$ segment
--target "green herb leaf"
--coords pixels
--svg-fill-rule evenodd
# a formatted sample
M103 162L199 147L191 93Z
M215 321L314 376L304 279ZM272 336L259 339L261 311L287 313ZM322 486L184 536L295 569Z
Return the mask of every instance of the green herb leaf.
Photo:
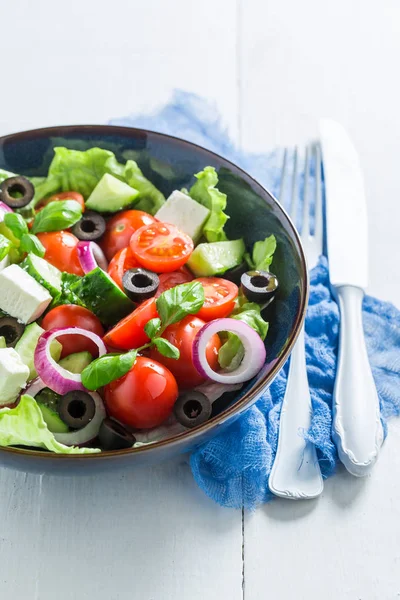
M54 308L57 306L67 304L73 304L86 307L85 305L75 293L70 289L73 284L79 281L81 277L77 275L68 273L66 272L62 272L61 277L61 291L54 299L51 305L50 304L50 309Z
M12 242L6 237L4 235L0 234L0 261L4 259L12 248L13 246Z
M274 235L271 235L263 240L256 242L253 247L252 256L248 254L244 255L247 262L252 269L259 270L268 271L273 259L273 256L276 249L276 239Z
M52 202L43 208L35 217L32 229L32 233L56 231L68 228L75 224L81 218L82 212L82 208L76 201L70 200Z
M12 213L6 213L4 216L4 222L6 226L12 233L17 239L21 239L24 234L28 233L29 230L27 224L24 219L20 214L14 212Z
M28 253L31 252L40 257L43 257L45 254L45 249L41 242L36 236L31 234L26 233L21 237L20 248L21 250Z
M155 338L152 340L157 349L163 356L177 360L179 359L180 353L178 349L166 339L159 337L161 338Z
M147 322L144 328L145 331L147 335L150 339L152 339L157 335L161 328L161 320L158 318L153 318Z
M224 226L229 217L224 212L227 202L227 195L217 190L218 176L214 167L209 166L195 175L197 181L190 189L189 194L194 200L203 205L210 210L210 215L203 228L203 233L208 242L226 241L227 239L224 229Z
M164 328L183 319L187 315L197 313L203 305L205 300L204 289L201 283L197 281L179 285L166 291L160 295L156 302L157 311L160 316L163 327Z
M93 391L98 389L125 375L131 369L135 362L137 353L137 350L132 350L124 354L108 354L98 358L88 365L81 373L82 384L88 389Z

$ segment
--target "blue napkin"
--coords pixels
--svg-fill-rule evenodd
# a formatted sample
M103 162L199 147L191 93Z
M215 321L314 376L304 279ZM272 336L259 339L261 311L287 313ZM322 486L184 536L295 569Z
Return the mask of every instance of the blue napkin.
M281 404L285 390L288 366L286 365L259 401L223 432L193 453L190 462L195 480L207 495L222 506L253 509L260 503L268 501L272 496L268 488L268 480L277 447ZM323 475L327 477L334 472L338 459L331 437L331 409L337 351L339 318L337 306L330 294L327 259L323 256L311 274L311 289L309 306L306 319L306 345L308 372L313 405L313 416L311 428L304 436L316 445ZM281 149L265 154L245 153L235 148L222 126L216 108L194 95L176 90L171 101L156 114L113 119L113 124L143 127L182 137L216 152L235 162L251 174L273 193L278 195L283 154ZM367 345L373 372L380 399L382 419L386 433L386 420L400 413L400 312L392 305L367 296L364 301L363 316Z

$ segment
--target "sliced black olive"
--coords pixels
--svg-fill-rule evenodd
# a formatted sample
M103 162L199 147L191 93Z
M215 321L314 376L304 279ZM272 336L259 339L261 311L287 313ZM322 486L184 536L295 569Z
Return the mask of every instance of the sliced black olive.
M274 274L264 271L250 271L242 275L241 280L241 284L242 290L247 299L251 302L262 304L270 300L273 296L278 288L278 280Z
M78 390L74 390L69 392L61 397L58 406L59 417L72 429L78 430L84 427L91 421L95 414L96 409L94 400L90 394L86 392Z
M102 447L105 450L117 450L132 447L136 441L135 437L119 423L107 417L101 424L98 436Z
M14 318L6 316L0 318L0 336L4 336L7 347L14 347L23 334L25 328L23 324L18 321Z
M174 414L179 423L189 428L195 427L203 423L209 419L212 409L212 405L208 397L203 393L196 391L191 391L180 395L174 405Z
M140 302L149 298L155 295L159 286L159 278L157 274L142 268L133 268L125 272L122 279L123 288L128 297L135 302Z
M244 261L239 265L235 267L224 272L221 276L223 278L231 281L237 285L240 286L241 280L241 276L248 271L248 266L246 262Z
M94 211L86 211L81 218L72 228L72 233L80 240L92 241L97 240L103 235L106 229L106 222L102 215Z
M35 191L32 183L26 178L22 176L14 176L4 180L0 185L0 200L7 204L10 208L21 208L26 206L33 199Z

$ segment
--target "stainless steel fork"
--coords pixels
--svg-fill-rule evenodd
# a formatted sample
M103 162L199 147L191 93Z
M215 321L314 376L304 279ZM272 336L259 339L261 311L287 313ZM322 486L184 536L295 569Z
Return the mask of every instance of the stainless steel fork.
M300 432L308 430L311 423L312 407L306 367L304 326L301 330L291 355L287 385L281 411L278 446L275 460L269 480L269 487L275 495L290 499L311 499L320 495L323 489L323 481L314 444L304 440ZM321 159L319 144L306 147L304 179L304 188L302 214L301 239L307 258L309 271L315 266L322 251L323 235L321 172ZM299 155L297 147L294 152L294 163L291 189L290 216L295 224L299 201ZM310 197L312 192L310 182L310 169L312 155L315 159L315 184L314 189L315 205L315 226L312 234L310 225ZM290 181L288 153L285 149L282 171L280 202L284 202L285 191Z

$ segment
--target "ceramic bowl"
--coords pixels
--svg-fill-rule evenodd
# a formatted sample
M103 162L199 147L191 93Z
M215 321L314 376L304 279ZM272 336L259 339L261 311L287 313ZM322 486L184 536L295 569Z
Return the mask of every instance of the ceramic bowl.
M228 195L227 213L230 217L226 229L229 239L244 237L247 247L273 233L277 239L277 248L272 267L280 282L279 291L266 316L271 324L266 341L267 362L261 372L234 397L226 397L215 403L212 418L201 426L171 439L133 449L89 455L66 456L40 451L0 447L0 464L26 471L62 473L92 473L96 471L156 462L178 453L189 451L218 434L253 404L267 388L286 361L301 327L305 314L308 291L308 279L304 254L294 226L281 206L271 194L239 167L210 151L178 138L141 129L110 126L79 125L47 128L13 134L0 138L0 168L21 174L33 176L45 175L53 155L53 147L60 146L81 150L97 146L113 151L121 162L131 158L137 161L144 173L167 196L175 189L191 186L194 174L211 164L218 170L219 189Z

